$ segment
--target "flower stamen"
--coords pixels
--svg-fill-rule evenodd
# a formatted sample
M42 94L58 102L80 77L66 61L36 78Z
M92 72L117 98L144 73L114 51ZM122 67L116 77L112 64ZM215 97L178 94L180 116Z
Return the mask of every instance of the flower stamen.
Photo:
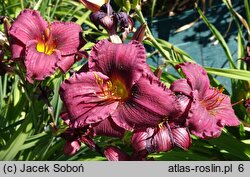
M201 103L208 111L210 115L216 115L216 108L220 106L220 105L224 100L226 96L223 94L222 93L224 90L223 86L221 89L215 88L214 90L213 88L213 93L209 96L205 98L201 101Z
M56 45L52 38L52 34L51 32L52 28L49 26L50 27L46 28L44 34L42 34L40 41L39 39L36 47L36 48L38 52L43 53L49 55L51 55L54 51L56 49Z
M163 119L162 122L158 124L158 128L160 129L164 127L166 122L168 121L168 118L167 117Z
M94 75L96 79L96 81L100 89L100 93L99 91L98 96L105 99L118 100L126 100L124 99L128 98L129 94L127 90L125 84L124 86L123 82L118 79L116 79L112 81L110 80L105 83L103 79L99 77L95 72Z

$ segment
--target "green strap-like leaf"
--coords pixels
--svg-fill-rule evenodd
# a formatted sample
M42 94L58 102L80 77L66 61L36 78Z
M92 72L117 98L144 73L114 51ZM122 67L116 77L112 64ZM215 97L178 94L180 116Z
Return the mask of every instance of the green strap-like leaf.
M210 30L219 42L223 49L224 50L229 62L230 68L235 69L236 69L236 67L233 61L233 59L230 51L227 45L225 40L221 34L214 26L214 25L211 24L205 16L204 14L198 6L197 7L198 12L205 23Z
M0 153L0 160L14 160L15 157L20 150L20 149L31 132L32 130L33 125L32 124L32 120L30 116L28 114L28 118L27 116L26 119L13 135L11 139L9 140L7 144Z
M229 78L243 80L250 81L250 71L241 70L237 69L233 69L219 68L215 68L205 67L205 69L206 69L208 73L213 74L220 76L227 77Z

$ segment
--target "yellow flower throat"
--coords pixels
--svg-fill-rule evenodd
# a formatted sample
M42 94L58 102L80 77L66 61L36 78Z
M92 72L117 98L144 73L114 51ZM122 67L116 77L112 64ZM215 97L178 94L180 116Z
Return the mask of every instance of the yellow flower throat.
M38 39L38 44L37 42L36 50L41 53L43 53L47 55L51 55L54 51L56 49L56 45L54 41L53 40L51 31L51 27L47 27L49 28L46 28L45 32L46 33L41 36L41 39Z
M128 98L129 97L129 93L125 85L121 80L117 78L110 80L105 83L104 83L103 79L101 79L95 72L95 77L98 85L101 91L102 92L98 93L99 97L102 97L106 99L119 100L124 100Z

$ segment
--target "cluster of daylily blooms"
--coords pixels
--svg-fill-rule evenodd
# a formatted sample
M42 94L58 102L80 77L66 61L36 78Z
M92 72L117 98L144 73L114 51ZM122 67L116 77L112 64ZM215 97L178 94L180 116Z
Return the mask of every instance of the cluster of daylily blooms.
M200 65L193 63L181 63L176 66L176 70L180 69L186 78L175 80L168 89L151 70L146 61L146 52L144 46L138 38L127 43L123 43L117 35L118 26L125 35L131 30L132 20L125 12L114 13L110 5L106 4L99 8L95 7L95 12L90 16L96 26L100 25L108 31L111 41L105 39L96 43L89 55L87 64L63 82L60 88L60 95L66 111L60 116L69 128L60 136L67 141L63 151L67 155L74 155L80 148L82 142L106 156L108 160L151 160L146 158L150 153L168 151L176 147L186 150L190 147L192 142L190 133L202 139L219 137L224 126L236 126L240 123L235 114L228 95L223 94L221 90L211 87L207 73ZM41 16L37 10L23 10L11 26L9 33L11 39L10 43L13 59L26 69L26 79L31 84L35 81L41 81L53 74L58 67L63 73L67 72L76 61L80 59L80 50L85 43L82 37L82 30L80 26L72 22L58 22L48 23ZM122 138L126 132L132 132L131 144L134 153L128 154L117 147L111 146L105 147L104 153L94 141L94 136L106 136Z

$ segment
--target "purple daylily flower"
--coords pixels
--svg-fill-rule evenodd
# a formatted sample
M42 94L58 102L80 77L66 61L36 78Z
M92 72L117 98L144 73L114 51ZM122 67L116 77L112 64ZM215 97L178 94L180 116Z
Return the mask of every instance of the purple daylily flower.
M73 64L75 59L75 55L82 44L81 36L82 30L80 26L74 23L70 22L57 22L49 23L44 20L41 16L38 11L26 9L22 11L10 28L9 33L11 38L11 42L12 58L17 60L19 59L23 60L27 71L26 77L28 81L32 83L33 79L38 80L44 80L44 78L51 75L56 69L58 66L65 73Z
M95 45L90 55L89 64L89 71L76 74L61 85L60 91L60 95L70 116L73 127L81 127L86 125L100 122L110 117L114 123L126 130L131 130L139 128L154 127L180 110L176 102L176 96L159 81L153 74L146 63L146 58L144 46L136 41L132 41L128 44L113 44L106 40L102 40Z
M176 93L186 96L182 97L183 103L190 108L185 111L187 111L185 117L187 118L185 123L189 128L193 134L201 138L214 138L220 136L222 128L225 126L236 126L240 123L233 110L232 107L229 96L222 93L222 90L215 88L211 88L208 76L206 71L200 65L193 63L185 63L177 65L177 69L180 68L186 77L186 79L180 79L176 81L171 85L170 89ZM185 99L187 98L191 99L190 103Z

